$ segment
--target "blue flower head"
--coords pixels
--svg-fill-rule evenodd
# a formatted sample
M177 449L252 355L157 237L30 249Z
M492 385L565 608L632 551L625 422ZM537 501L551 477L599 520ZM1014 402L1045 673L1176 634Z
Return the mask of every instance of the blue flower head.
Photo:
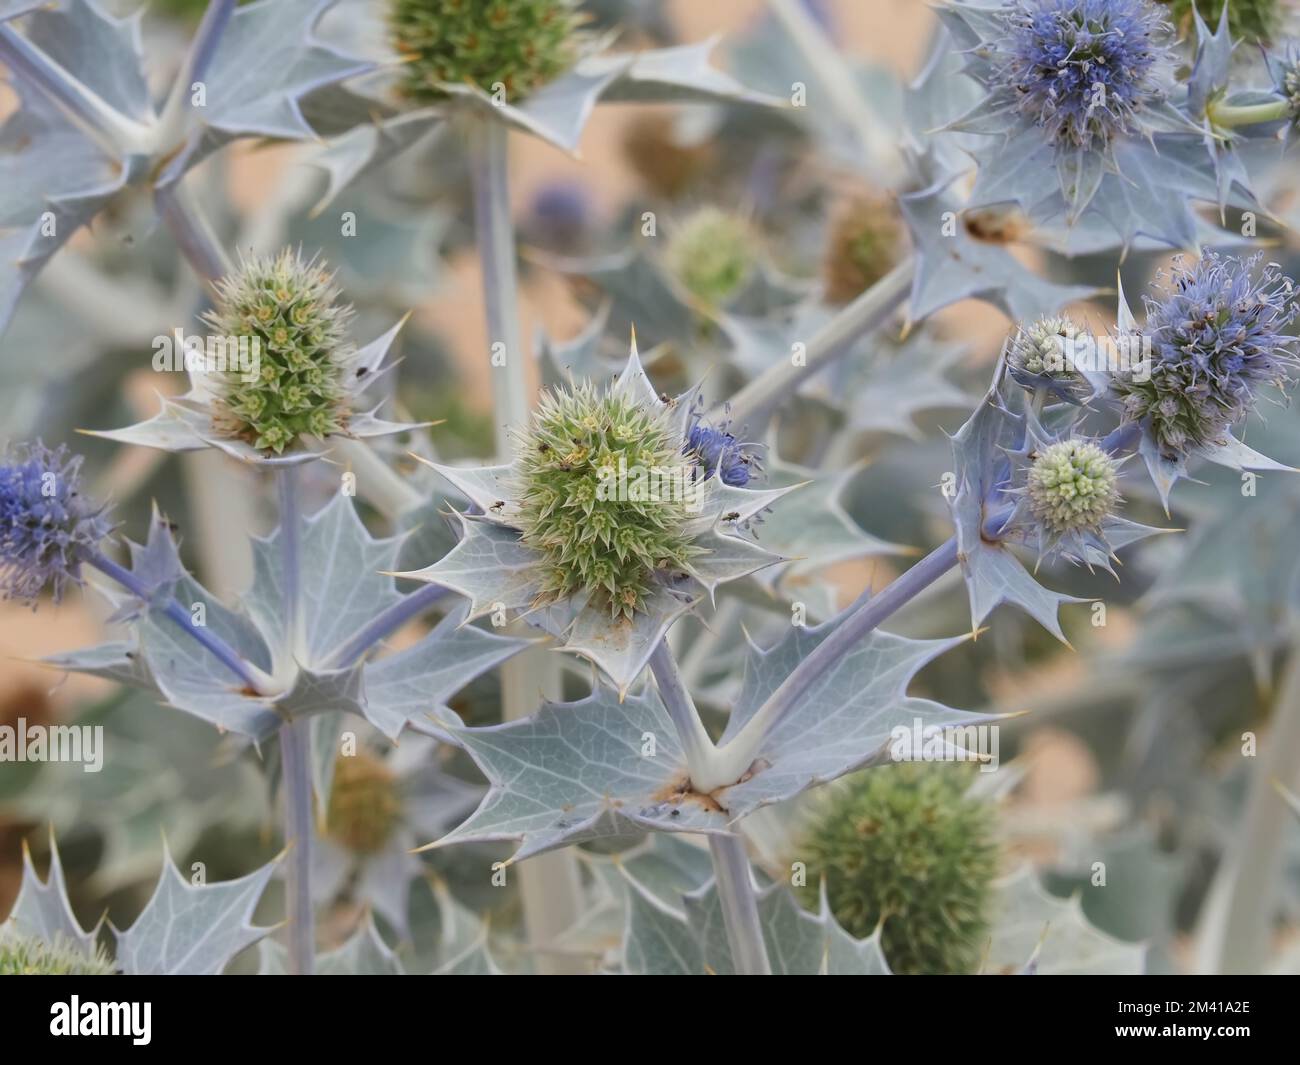
M77 581L82 552L94 549L112 530L103 508L82 495L80 480L81 456L70 456L62 446L52 451L39 443L13 448L0 462L0 597L33 603L46 587L50 587L57 602L69 581Z
M529 211L528 228L534 239L549 247L569 248L578 244L592 224L591 198L587 188L578 182L558 181L543 186L534 197Z
M993 79L1013 91L1019 112L1042 128L1060 149L1105 150L1117 136L1130 134L1136 129L1138 112L1161 96L1159 73L1174 44L1168 25L1158 7L1149 0L1015 0L1002 13L1006 31Z
M694 458L706 478L718 473L725 484L734 487L745 487L762 468L755 446L740 442L730 431L730 423L728 418L717 428L698 420L691 429L683 453Z
M1176 259L1166 289L1157 297L1145 297L1147 319L1143 334L1151 344L1149 379L1120 378L1116 384L1123 398L1126 418L1137 422L1148 418L1150 430L1163 452L1172 457L1225 443L1227 431L1253 409L1261 386L1286 387L1297 369L1296 338L1285 332L1299 311L1293 282L1273 263L1259 268L1259 255L1245 260L1208 253L1193 265Z

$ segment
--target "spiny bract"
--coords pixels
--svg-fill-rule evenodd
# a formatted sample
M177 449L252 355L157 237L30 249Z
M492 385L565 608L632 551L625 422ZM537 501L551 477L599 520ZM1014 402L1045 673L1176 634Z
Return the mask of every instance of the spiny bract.
M570 0L392 0L389 22L393 45L406 62L402 69L402 92L417 103L435 103L446 99L445 84L472 84L491 94L500 85L510 103L523 98L567 70L578 59L578 27L581 21Z
M757 240L751 226L741 217L707 206L694 213L673 233L668 247L667 260L670 271L692 295L709 307L716 307L736 293L752 274L758 254Z
M1151 342L1149 379L1120 376L1115 384L1123 398L1125 415L1132 421L1149 420L1150 428L1162 450L1174 456L1224 443L1228 430L1254 408L1258 391L1264 384L1285 388L1296 369L1295 338L1284 333L1298 312L1294 283L1273 264L1267 264L1255 275L1259 255L1245 260L1210 253L1192 265L1175 260L1168 286L1159 298L1146 297L1147 322L1141 334Z
M971 778L962 765L917 762L894 764L864 771L833 790L803 843L808 873L807 902L814 903L824 876L830 908L841 925L855 937L867 937L880 925L882 948L893 973L907 974L954 974L971 972L977 965L989 928L990 887L998 866L993 808L987 803L965 796Z
M1000 49L995 79L1015 92L1019 111L1046 131L1051 141L1062 148L1105 149L1116 136L1133 132L1137 113L1161 95L1157 76L1163 60L1170 55L1169 28L1159 8L1148 0L1017 0L1006 7L1003 16L1006 38Z
M1115 463L1105 451L1090 442L1067 440L1052 444L1040 451L1034 459L1028 473L1026 494L1033 517L1052 537L1083 530L1099 530L1104 519L1112 513L1119 500Z
M98 950L91 956L59 940L53 944L8 930L0 935L0 976L18 975L112 975L115 971L113 964Z
M246 337L258 346L254 375L242 367L226 368L219 379L216 428L259 449L281 453L304 433L321 439L346 429L348 410L340 361L351 351L345 335L352 308L338 304L339 291L324 264L286 249L274 258L256 256L243 260L236 271L216 283L217 305L203 320L223 339Z
M71 456L63 445L51 450L38 443L18 446L0 459L0 598L32 602L49 586L57 602L69 582L77 582L82 553L95 550L112 529L103 507L82 494L80 478L81 456Z
M545 393L529 427L518 442L516 499L522 542L542 555L545 571L541 598L552 602L587 592L596 606L608 606L611 617L630 617L645 606L656 571L680 571L696 553L684 529L698 483L696 466L681 454L681 441L668 422L669 406L648 410L620 392L600 393L587 382L570 391Z
M857 196L841 205L832 219L823 268L827 301L835 305L850 302L886 275L896 264L902 239L902 227L893 206L884 198L872 196Z
M326 830L329 836L353 852L367 854L381 850L390 839L402 813L402 803L396 776L380 757L368 751L359 750L355 755L340 755L335 762L326 819Z

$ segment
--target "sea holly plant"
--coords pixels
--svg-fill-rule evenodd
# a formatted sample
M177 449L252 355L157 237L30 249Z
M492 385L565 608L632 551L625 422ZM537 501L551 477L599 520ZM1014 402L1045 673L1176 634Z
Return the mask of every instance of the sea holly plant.
M791 489L763 489L749 485L758 458L724 429L701 421L695 390L671 400L654 391L642 366L634 343L624 368L607 387L586 382L545 395L530 424L518 434L512 463L479 469L434 467L480 511L462 516L463 537L457 547L427 569L400 574L457 591L471 600L471 617L499 611L529 613L567 649L593 661L622 694L628 691L673 621L723 585L783 560L763 547L752 531L755 521Z
M1191 936L1204 968L1266 967L1295 888L1279 855L1297 750L1293 467L1300 441L1287 401L1298 363L1291 162L1300 76L1286 24L1261 4L1178 5L1146 0L952 0L913 14L930 43L869 59L839 49L853 38L836 6L771 0L739 50L688 37L638 4L537 0L210 0L191 30L96 0L0 1L0 65L14 96L0 135L0 313L17 317L0 356L0 593L49 680L0 696L0 763L0 820L57 822L62 839L23 857L17 900L0 931L0 972L85 974L1114 974L1179 967ZM618 181L595 144L610 134L641 184ZM660 104L628 124L605 101ZM187 387L150 389L149 373L182 370Z
M9 917L0 928L0 966L9 974L92 975L218 975L245 948L259 941L272 929L253 925L249 920L274 871L275 861L238 880L209 884L188 882L165 853L164 866L152 896L134 924L124 930L110 928L109 934L115 942L114 961L109 961L98 941L101 928L83 929L72 910L58 848L51 837L48 876L42 881L29 851L24 848L22 883Z
M300 138L314 135L301 110L305 95L364 71L370 65L319 43L312 28L333 0L290 0L286 3L263 2L237 8L235 0L210 3L161 106L155 104L140 40L139 15L119 19L94 0L62 0L54 5L16 5L0 13L0 56L21 99L21 107L7 119L4 138L17 149L4 154L5 203L0 214L0 245L6 251L0 281L0 325L6 325L25 286L75 233L130 190L140 189L154 196L159 216L173 232L181 250L207 278L224 272L205 219L195 213L182 180L188 170L225 144L246 137Z
M1197 241L1196 202L1251 208L1254 202L1246 172L1224 173L1225 159L1204 136L1194 111L1195 91L1175 80L1180 58L1166 5L1147 0L1008 0L1000 5L951 0L940 10L966 60L965 72L985 90L984 99L947 127L950 131L980 135L985 145L976 151L978 170L970 206L1013 202L1030 218L1044 222L1061 216L1074 225L1091 214L1109 226L1126 247L1145 236L1179 249ZM1057 183L1045 188L1036 178L1044 165L1056 173Z
M329 267L317 260L304 261L300 252L284 249L275 257L251 256L215 283L216 306L202 320L213 331L211 339L197 336L178 345L190 383L190 391L176 398L162 397L160 413L142 424L98 434L118 442L178 452L215 448L243 461L267 466L307 463L329 449L332 436L356 440L411 431L417 425L389 422L376 414L379 403L366 410L363 397L390 367L384 362L404 320L367 345L356 347L347 336L353 308L344 304Z
M585 19L572 0L542 0L493 4L388 0L352 7L338 35L372 42L376 71L349 86L365 102L372 118L333 140L317 159L330 176L329 200L361 174L392 159L448 121L459 124L486 151L497 152L485 124L518 130L567 151L574 151L595 106L602 101L649 103L738 101L759 106L779 106L781 101L752 91L708 62L715 42L630 53L607 51L608 38L585 28Z
M292 471L281 472L283 525L254 546L256 579L239 612L226 607L184 571L170 525L156 510L145 544L130 544L130 566L121 566L102 552L112 532L102 509L83 496L77 462L37 445L17 451L3 467L3 524L0 528L7 596L33 602L47 585L58 591L92 567L109 580L102 589L129 632L125 640L48 659L50 665L106 677L151 690L171 706L255 741L279 733L290 841L296 845L294 891L301 891L294 923L297 966L308 971L312 962L310 888L312 783L310 761L311 718L330 712L362 716L390 740L434 705L426 702L437 689L447 698L481 671L519 650L521 642L470 628L434 630L424 641L372 663L373 649L400 627L429 609L438 596L418 591L403 597L383 570L394 567L399 540L375 541L360 523L350 498L341 494L309 520L301 519Z

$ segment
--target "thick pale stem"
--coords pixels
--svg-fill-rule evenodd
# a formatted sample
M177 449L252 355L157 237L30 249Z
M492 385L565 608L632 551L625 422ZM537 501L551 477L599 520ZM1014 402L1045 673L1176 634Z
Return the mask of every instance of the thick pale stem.
M682 680L667 641L660 641L648 661L654 675L660 696L672 720L687 760L693 784L698 776L706 776L718 754L702 723L692 699Z
M210 226L188 194L179 184L155 190L155 208L185 257L197 274L205 281L212 282L230 273L230 262Z
M531 409L528 371L519 322L515 240L509 200L508 177L508 126L494 119L475 117L466 128L473 188L477 245L480 254L492 373L497 450L499 457L510 454L512 430L524 426Z
M1285 98L1275 101L1250 105L1236 106L1212 102L1207 107L1207 118L1212 127L1225 130L1254 125L1284 121L1295 116L1295 106Z
M315 958L314 923L311 888L311 870L314 827L312 812L312 786L310 762L310 719L299 719L282 725L279 733L282 765L282 789L285 808L285 842L287 850L286 887L290 972L297 975L313 975Z
M730 402L730 414L736 424L745 427L750 436L759 434L773 410L794 394L801 383L845 353L854 341L882 326L902 304L909 293L915 268L910 259L899 265L830 320L809 340L797 363L794 355L769 369L746 385Z
M1208 974L1244 974L1261 972L1266 965L1272 943L1283 874L1285 832L1294 815L1277 789L1278 783L1293 789L1300 783L1300 651L1293 647L1276 699L1271 726L1258 742L1258 758L1252 772L1244 816L1212 885L1205 907L1198 947L1198 970Z
M188 609L171 597L159 602L155 595L155 590L140 580L130 571L97 552L85 555L85 562L99 570L143 601L157 607L182 630L216 657L254 694L266 694L272 690L272 681L265 673L247 661L231 646L205 626L194 624L193 617Z
M739 975L772 975L762 931L751 868L742 838L737 835L721 835L709 834L708 838L718 892L735 970Z
M299 469L295 466L284 466L277 473L280 522L281 573L283 602L283 615L286 628L286 644L295 652L299 650L302 638L303 626L301 595L301 518L299 492Z
M375 617L326 659L333 668L347 668L361 659L366 652L409 622L420 616L448 594L446 589L436 585L425 585Z
M165 149L180 142L186 125L186 117L191 108L191 98L197 84L202 82L234 12L237 0L211 0L196 31L185 61L177 76L160 118L158 136L160 146Z
M392 522L425 503L425 497L378 456L370 445L363 441L339 438L334 445L339 457L351 467L356 477L357 492Z
M835 663L896 611L958 563L957 541L952 537L878 593L866 592L845 611L829 636L800 663L731 741L721 748L713 769L716 776L694 782L697 788L710 791L739 779L750 767L765 737L774 730L803 698L812 697L816 683L829 674Z
M897 144L887 137L884 125L868 102L854 70L812 15L805 0L767 0L770 10L786 31L825 92L834 111L851 130L862 148L862 163L870 168L879 163L887 163L890 171L896 170L901 159Z
M314 831L312 815L311 733L310 718L301 717L288 722L280 728L286 843L289 852L286 878L291 973L310 975L314 968L314 940L311 883L311 854ZM298 466L285 466L277 471L280 526L281 576L286 645L295 656L303 653L304 631L301 586L301 542L302 520Z
M525 425L531 411L531 394L528 369L519 322L515 240L509 200L508 127L489 116L466 119L465 131L474 197L476 236L481 265L494 402L497 454L505 462L511 451L511 430ZM579 914L580 880L575 860L567 850L536 857L518 869L528 937L535 947L544 948L575 922ZM503 716L509 721L532 714L542 697L557 698L561 695L560 671L553 651L531 650L516 656L501 666ZM539 954L539 969L551 973L579 971L576 962L555 953Z

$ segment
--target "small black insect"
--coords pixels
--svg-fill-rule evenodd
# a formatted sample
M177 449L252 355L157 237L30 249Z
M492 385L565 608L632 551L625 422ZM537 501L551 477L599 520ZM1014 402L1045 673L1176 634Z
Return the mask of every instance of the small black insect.
M549 444L545 442L541 442L538 447L539 452L544 454L552 450Z
M497 500L489 509L495 513L499 513L506 506L506 501L502 500Z
M734 522L739 520L740 516L739 511L732 511L722 516L720 520L724 522Z

